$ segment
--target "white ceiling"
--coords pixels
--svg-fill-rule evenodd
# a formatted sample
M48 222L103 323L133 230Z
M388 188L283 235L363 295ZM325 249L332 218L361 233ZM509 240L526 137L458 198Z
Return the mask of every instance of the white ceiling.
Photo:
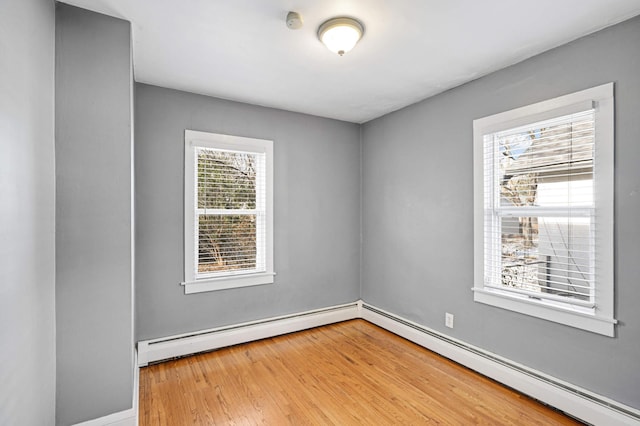
M640 1L635 0L322 0L62 0L67 3L125 19L132 23L135 81L244 102L359 123L375 118L608 26L640 14ZM328 51L318 40L316 34L318 26L329 18L344 15L356 17L365 25L365 36L352 51L340 57ZM288 30L284 20L289 10L300 12L305 24L300 30Z

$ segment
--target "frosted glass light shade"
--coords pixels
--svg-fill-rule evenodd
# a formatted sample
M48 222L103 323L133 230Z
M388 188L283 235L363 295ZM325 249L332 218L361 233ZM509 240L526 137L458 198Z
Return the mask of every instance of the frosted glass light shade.
M344 18L334 18L327 21L320 26L318 30L318 37L329 50L341 56L352 49L360 39L364 32L363 27L356 19Z

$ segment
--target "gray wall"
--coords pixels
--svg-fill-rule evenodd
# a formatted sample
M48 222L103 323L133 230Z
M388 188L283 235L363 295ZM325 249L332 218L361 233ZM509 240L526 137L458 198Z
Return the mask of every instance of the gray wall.
M530 59L366 124L363 128L363 253L362 296L365 301L477 346L640 409L640 319L638 278L640 274L640 228L637 221L640 216L640 119L640 18L636 18ZM616 316L620 321L615 339L606 337L473 302L473 203L472 120L478 118L611 81L616 83L615 211L616 241ZM455 313L455 329L444 329L444 311Z
M56 17L56 292L57 346L57 424L65 425L100 417L132 407L133 374L132 309L132 137L131 100L133 89L131 74L130 27L128 22L58 3Z
M55 413L55 328L54 283L55 265L54 216L54 4L51 0L3 0L0 5L0 322L0 425L53 425Z
M359 196L359 125L216 99L137 83L136 90L135 175L136 203L136 296L137 340L146 339L323 307L354 301L359 298ZM179 284L183 279L183 192L184 129L204 131L274 140L275 270L277 274L274 284L187 295Z

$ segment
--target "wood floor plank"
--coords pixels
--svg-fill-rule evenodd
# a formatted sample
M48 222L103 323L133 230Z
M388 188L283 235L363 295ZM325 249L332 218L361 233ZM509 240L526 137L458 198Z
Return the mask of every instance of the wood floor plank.
M576 425L580 423L527 397L363 320L353 320L171 361L143 368L140 373L140 425L147 425L347 425L358 424L377 425L407 424L416 425Z

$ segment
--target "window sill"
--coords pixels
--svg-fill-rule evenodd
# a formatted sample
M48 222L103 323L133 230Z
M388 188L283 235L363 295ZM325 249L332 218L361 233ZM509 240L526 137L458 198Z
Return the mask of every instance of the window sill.
M614 337L616 320L612 318L605 317L583 312L577 309L573 309L569 306L566 307L548 303L489 290L474 288L474 301L539 318L611 337Z
M269 284L274 282L275 273L271 273L263 273L240 275L201 279L194 281L187 281L180 283L185 289L185 294L189 294L213 291L236 288Z

